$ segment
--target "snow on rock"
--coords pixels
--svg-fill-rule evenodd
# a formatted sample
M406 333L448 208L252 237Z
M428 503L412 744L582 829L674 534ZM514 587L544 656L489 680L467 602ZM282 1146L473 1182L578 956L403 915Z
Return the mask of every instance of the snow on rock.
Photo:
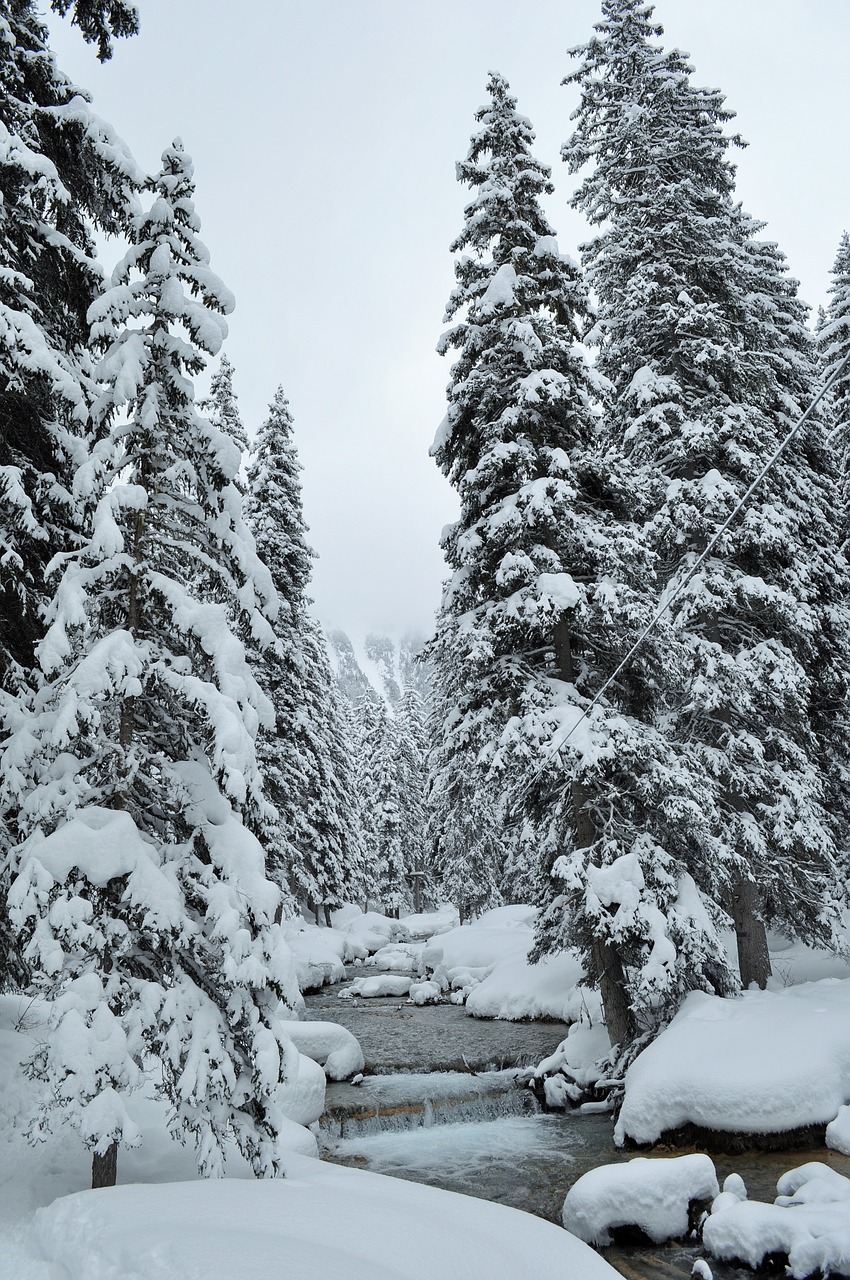
M441 905L436 910L402 917L400 924L404 926L411 941L426 941L437 934L443 933L458 926L459 920L457 909L451 905Z
M408 973L420 973L424 943L388 943L366 959L365 963L368 967L372 967L385 971L398 971Z
M798 1280L818 1272L850 1276L850 1180L820 1162L810 1162L783 1175L777 1185L778 1195L774 1205L738 1199L733 1202L716 1203L703 1227L703 1241L709 1252L721 1260L742 1262L753 1268L758 1268L769 1255L788 1255L788 1273Z
M477 1017L511 1020L536 1019L544 1018L577 1023L583 1014L595 1022L601 1022L601 1006L598 994L582 986L584 970L576 951L569 951L548 957L532 965L523 956L502 960L470 993L466 1002L468 1012Z
M407 940L407 933L403 923L375 912L367 912L350 919L344 928L344 943L343 958L346 963L359 959L363 959L391 942Z
M562 1218L565 1229L588 1243L603 1245L611 1244L610 1230L625 1226L637 1226L656 1243L685 1236L689 1228L689 1207L691 1202L707 1201L718 1195L719 1190L713 1161L705 1154L692 1154L668 1159L636 1158L625 1164L607 1165L592 1170L580 1178L570 1189L564 1202Z
M553 1053L539 1063L534 1073L535 1078L543 1079L546 1102L550 1107L564 1107L569 1103L579 1102L586 1088L596 1083L600 1076L600 1063L606 1059L610 1051L610 1043L607 1030L598 1017L591 1025L576 1021L570 1027L567 1036Z
M105 1193L87 1191L61 1198L36 1214L36 1242L17 1266L16 1280L36 1280L49 1269L69 1280L91 1280L95 1275L120 1280L134 1276L203 1276L205 1280L230 1280L235 1276L268 1277L284 1273L302 1280L426 1280L454 1280L462 1258L475 1258L475 1273L491 1280L550 1280L554 1276L572 1276L587 1280L614 1280L615 1271L588 1247L551 1223L503 1206L388 1177L290 1155L283 1179L247 1181L230 1180L115 1187Z
M429 980L412 984L409 991L409 1001L417 1006L423 1006L428 1003L436 1003L441 1001L443 992L439 983Z
M286 1032L301 1054L324 1066L324 1072L327 1078L333 1080L343 1080L363 1071L365 1064L364 1056L358 1040L348 1029L334 1022L318 1021L299 1021L286 1024Z
M362 979L357 979L337 994L340 999L351 999L355 997L371 998L407 996L413 980L408 976L384 974Z
M663 1132L690 1123L720 1131L750 1133L779 1132L834 1120L843 1104L850 1102L850 980L832 978L775 991L750 990L733 999L692 992L666 1030L639 1056L626 1073L624 1102L615 1130L615 1141L621 1146L628 1137L639 1143L656 1142Z
M298 984L302 992L316 990L327 984L343 981L346 975L342 955L344 948L344 940L337 931L292 921L284 922L283 930L292 952Z
M525 959L533 941L533 924L536 913L533 908L523 907L496 908L472 923L457 927L432 938L426 945L423 955L424 967L433 970L441 968L450 976L454 970L479 971L490 971L498 962L513 958Z
M278 1099L284 1115L299 1125L308 1126L318 1120L324 1112L326 1080L325 1073L321 1066L310 1058L299 1052L297 1059L297 1071L279 1087ZM286 1030L289 1035L290 1027L288 1023ZM292 1023L293 1028L299 1024Z
M845 1105L840 1108L836 1117L826 1128L826 1145L832 1149L840 1152L845 1155L850 1156L850 1105Z

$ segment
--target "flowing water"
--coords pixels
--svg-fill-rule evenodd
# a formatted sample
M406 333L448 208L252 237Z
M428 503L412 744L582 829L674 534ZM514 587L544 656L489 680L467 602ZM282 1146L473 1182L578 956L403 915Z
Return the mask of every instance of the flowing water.
M624 1161L635 1156L613 1146L611 1116L591 1112L543 1113L533 1093L521 1083L519 1068L551 1052L567 1032L563 1024L495 1022L471 1019L462 1007L450 1005L415 1007L398 1000L338 1001L333 987L308 998L308 1016L342 1022L362 1041L368 1073L360 1085L329 1084L322 1126L323 1155L330 1160L495 1201L559 1222L566 1192L580 1176L599 1165ZM777 1179L788 1169L818 1159L850 1177L850 1159L819 1147L801 1150L713 1156L720 1183L732 1171L743 1176L751 1199L773 1201ZM601 1252L617 1270L634 1280L668 1280L690 1276L695 1259L705 1256L699 1243L689 1244L613 1246ZM751 1280L753 1273L708 1260L715 1280ZM695 1148L657 1149L645 1154L656 1157L684 1154Z

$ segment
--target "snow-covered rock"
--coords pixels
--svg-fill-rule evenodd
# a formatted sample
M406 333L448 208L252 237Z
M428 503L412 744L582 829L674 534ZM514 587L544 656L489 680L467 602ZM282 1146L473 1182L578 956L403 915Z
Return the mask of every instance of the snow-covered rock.
M774 1204L740 1200L715 1206L703 1229L703 1241L709 1252L720 1260L741 1262L756 1269L770 1255L788 1255L788 1273L799 1280L816 1273L850 1276L850 1180L820 1162L811 1162L783 1175L777 1184L778 1196Z
M718 1195L719 1189L713 1163L707 1155L692 1154L669 1159L635 1158L627 1163L602 1166L585 1174L571 1187L564 1202L562 1217L563 1225L568 1231L589 1243L604 1245L611 1243L611 1231L623 1226L636 1226L657 1243L686 1235L689 1225L689 1207L692 1202L707 1201Z
M299 1052L297 1060L297 1070L282 1087L280 1097L280 1104L285 1115L299 1125L308 1126L318 1120L324 1112L326 1080L324 1069L310 1058Z
M428 980L412 984L409 991L409 999L411 1003L420 1006L430 1003L438 1003L442 998L442 990L439 984L433 981Z
M396 941L406 941L408 936L404 925L399 921L375 912L366 912L350 919L343 931L344 941L343 958L346 963L359 959L363 959L390 943Z
M720 998L700 992L691 993L667 1029L636 1059L626 1074L624 1101L615 1130L615 1141L655 1142L663 1132L690 1123L720 1131L754 1133L780 1132L812 1124L824 1124L834 1119L842 1105L850 1101L850 980L833 978L774 991L749 990L736 998Z
M343 1080L363 1071L365 1063L361 1047L355 1036L346 1028L334 1022L318 1021L299 1021L286 1024L286 1032L301 1054L322 1065L327 1078L333 1080Z
M457 926L459 922L457 909L450 905L443 905L432 911L404 916L401 921L404 926L411 941L426 941L435 935L443 933Z
M356 997L369 998L407 996L413 980L408 976L389 974L383 974L367 978L357 979L338 993L338 997L344 999L351 999Z
M577 952L569 951L545 958L533 965L520 956L501 960L471 991L466 1002L468 1012L474 1016L508 1020L539 1019L544 1018L576 1023L583 1015L601 1023L601 1003L597 993L581 985L585 973Z
M840 1152L845 1155L850 1156L850 1105L845 1105L840 1108L836 1117L826 1128L826 1145L832 1149Z
M391 943L382 947L365 960L366 966L384 971L393 971L407 973L420 973L424 943Z
M344 950L344 939L336 930L307 925L300 922L285 922L284 931L293 955L299 988L304 992L318 989L325 985L342 981L345 977L345 968L342 958Z

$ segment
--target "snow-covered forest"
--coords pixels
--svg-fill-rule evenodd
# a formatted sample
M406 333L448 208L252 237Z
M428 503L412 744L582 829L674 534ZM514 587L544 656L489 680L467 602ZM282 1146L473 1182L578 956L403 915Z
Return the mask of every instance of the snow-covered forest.
M811 315L781 250L737 193L735 119L720 90L704 88L644 0L609 0L565 67L577 103L561 153L571 212L587 229L582 245L562 244L548 212L556 183L506 77L490 71L458 176L458 221L440 350L449 382L431 457L457 499L458 517L439 534L447 572L432 635L351 634L319 622L310 594L315 555L304 511L298 411L279 385L261 421L243 420L227 332L235 301L205 243L189 140L169 139L151 174L58 66L35 0L0 0L0 473L4 497L0 527L0 1147L17 1189L0 1221L0 1274L21 1278L183 1274L224 1214L231 1232L203 1274L266 1274L260 1225L281 1218L266 1249L302 1276L449 1276L472 1238L475 1276L611 1275L592 1249L626 1226L657 1242L689 1234L709 1256L753 1267L782 1255L794 1276L850 1272L850 980L850 238L838 235L826 306ZM611 1117L610 1150L686 1144L698 1155L607 1164L571 1180L558 1227L523 1212L350 1170L348 1140L345 1117L384 1112L411 1111L403 1075L449 1073L460 1063L488 1098L527 1098L536 1118ZM773 1206L750 1200L737 1169L720 1185L709 1155L718 1139L815 1151L799 1169L789 1155ZM107 63L145 20L129 0L50 0ZM469 1018L542 1024L532 1051L463 1048ZM357 1037L391 1001L413 1041L389 1060ZM412 1108L426 1128L458 1084L444 1076ZM430 1065L415 1032L461 1038ZM154 1232L140 1272L136 1218Z

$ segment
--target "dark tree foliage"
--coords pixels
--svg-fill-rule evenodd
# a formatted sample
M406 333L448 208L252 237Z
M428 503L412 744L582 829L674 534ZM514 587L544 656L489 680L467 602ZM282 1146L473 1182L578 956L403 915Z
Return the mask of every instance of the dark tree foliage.
M113 52L112 37L129 37L139 32L139 20L137 6L127 0L51 0L51 9L64 17L70 10L72 24L78 26L86 42L97 46L97 56L101 62L109 60Z

